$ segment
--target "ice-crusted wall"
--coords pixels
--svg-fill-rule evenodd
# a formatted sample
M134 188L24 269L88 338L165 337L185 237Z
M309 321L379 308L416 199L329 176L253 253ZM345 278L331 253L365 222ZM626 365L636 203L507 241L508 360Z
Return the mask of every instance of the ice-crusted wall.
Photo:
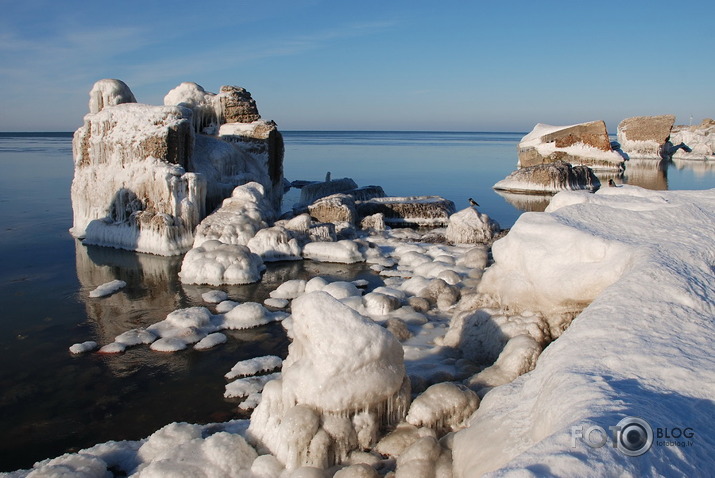
M138 105L128 86L121 81L104 79L97 82L90 92L90 113L84 117L84 125L76 131L73 143L75 171L72 187L73 221L72 234L90 244L114 247L162 255L182 254L192 247L195 226L238 186L254 181L262 185L273 209L279 209L283 191L283 140L274 122L261 120L254 101L245 89L237 87L223 87L218 95L208 92L195 83L183 83L169 92L164 100L165 106ZM226 119L250 122L223 124L227 131L221 136L215 136Z

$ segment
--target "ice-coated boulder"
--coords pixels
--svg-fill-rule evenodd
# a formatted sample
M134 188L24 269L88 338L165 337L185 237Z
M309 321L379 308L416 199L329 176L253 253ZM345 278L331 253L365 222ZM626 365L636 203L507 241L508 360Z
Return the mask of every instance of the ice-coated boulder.
M500 230L499 224L487 215L479 212L473 207L469 207L458 212L450 216L446 232L446 237L448 241L457 244L473 244L488 243L497 235Z
M299 203L303 205L311 204L321 198L335 194L357 189L357 185L354 180L347 178L342 178L340 179L331 180L320 182L308 183L301 188L301 193Z
M594 169L607 170L619 170L622 166L624 159L620 154L612 149L605 123L602 120L568 126L555 126L538 123L533 130L522 139L518 146L518 167L525 167L562 160L577 165L587 165Z
M384 224L396 226L439 227L447 226L450 217L455 211L455 206L453 202L438 196L410 196L408 197L391 197L375 198L364 201L357 201L356 206L360 217L365 217L380 213L383 214Z
M302 249L297 239L293 237L285 228L279 226L275 226L258 231L255 236L248 241L247 245L251 251L260 256L264 262L287 261L302 260Z
M198 247L204 242L210 240L217 240L227 244L234 244L247 245L257 232L268 225L266 216L270 214L271 208L266 200L263 186L259 183L251 182L235 188L230 197L224 200L221 206L203 220L196 229L193 246Z
M223 123L251 123L261 118L255 101L250 94L245 88L234 86L221 86L219 95L220 107Z
M660 145L664 143L666 139L671 133L675 120L675 115L660 115L658 116L639 116L624 119L618 126L617 131L617 138L622 150L632 158L637 157L659 158L658 152Z
M283 193L283 169L284 147L283 137L274 121L257 120L250 123L230 123L222 124L219 130L219 139L228 142L240 151L243 158L249 179L263 184L266 189L266 195L275 209L279 211Z
M553 162L526 167L516 170L494 185L494 189L521 193L538 192L554 193L563 190L577 190L581 189L593 191L600 187L600 181L589 167L584 165L574 166L562 160L558 160Z
M206 284L216 286L227 284L247 284L259 281L265 267L260 257L252 252L246 246L235 244L226 244L216 240L209 240L187 252L184 258L179 276L182 283L197 284Z
M357 219L357 212L355 208L355 202L353 198L346 194L336 194L324 197L317 200L308 206L308 211L311 217L320 222L330 222L334 223L341 222L355 223Z
M289 471L304 466L325 468L344 461L352 450L373 446L384 429L405 417L410 398L409 380L405 376L402 345L387 330L353 310L324 291L303 294L292 302L294 341L290 344L288 356L283 363L282 379L269 382L264 389L262 400L252 415L247 437L260 450L271 452Z

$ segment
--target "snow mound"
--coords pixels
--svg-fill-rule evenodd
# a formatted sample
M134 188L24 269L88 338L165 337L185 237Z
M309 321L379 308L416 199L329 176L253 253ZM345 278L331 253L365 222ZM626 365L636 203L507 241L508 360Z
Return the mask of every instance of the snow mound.
M326 292L319 291L302 295L293 301L293 341L283 365L282 379L268 383L264 389L262 401L254 411L248 433L250 438L261 449L269 450L290 470L305 466L327 467L345 460L352 449L374 445L381 430L404 417L409 399L409 382L405 375L402 346L388 331L346 306Z
M416 398L412 403L406 418L407 422L416 426L425 426L433 429L440 435L448 431L455 431L464 427L468 419L478 407L480 401L477 395L463 385L450 382L443 382L431 386Z
M216 240L203 242L201 246L191 249L184 257L179 277L183 283L196 284L206 284L216 286L226 284L247 284L259 281L261 277L261 273L265 268L263 262L259 256L251 252L248 247L236 244L226 244Z
M559 476L662 475L705 476L713 464L711 455L702 451L715 446L715 436L711 430L715 389L715 361L711 352L715 346L715 282L713 278L715 223L715 191L648 191L632 186L599 193L565 193L547 213L522 215L504 241L504 247L495 248L495 264L486 273L482 285L504 301L523 306L508 289L515 287L527 292L525 301L548 310L563 306L565 300L589 304L560 338L546 347L533 371L487 393L468 427L454 436L454 476L512 476L537 466ZM616 436L616 447L610 445L612 427L629 416L647 421L654 434L690 427L694 432L691 444L658 438L638 457L626 455L624 442ZM609 446L592 447L580 436L595 425L604 430ZM530 292L534 281L539 280L548 300L537 300ZM554 246L565 238L579 241L578 249ZM515 269L511 253L525 261ZM576 288L572 281L592 286ZM556 281L564 292L556 294Z
M95 298L104 297L110 295L123 288L127 285L125 281L119 280L114 280L103 284L97 287L89 293L89 297Z
M95 350L99 345L94 341L85 341L85 342L73 344L68 350L73 354L80 354L89 352Z
M248 241L247 245L251 251L260 256L265 262L282 261L302 260L301 249L297 239L292 237L290 233L285 229L281 227L273 227L260 230Z

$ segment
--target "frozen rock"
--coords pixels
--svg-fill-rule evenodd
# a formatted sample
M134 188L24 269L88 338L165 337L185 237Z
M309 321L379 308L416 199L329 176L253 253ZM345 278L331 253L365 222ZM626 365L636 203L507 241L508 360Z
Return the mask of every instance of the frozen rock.
M347 222L351 224L355 223L357 219L357 213L354 200L351 196L344 194L334 194L319 199L308 206L309 215L319 222L329 222L334 223L343 222Z
M251 251L260 256L264 262L287 261L302 260L302 249L297 239L293 237L287 230L279 226L275 226L258 231L255 236L248 241L247 245Z
M384 231L386 228L384 217L384 214L378 213L362 218L360 222L360 229L371 229L377 231Z
M397 469L395 474L395 478L422 478L435 477L438 460L442 451L440 446L436 439L432 437L422 437L414 443L397 458Z
M217 304L227 300L229 295L224 291L218 290L213 290L203 293L202 293L201 297L205 302L210 303Z
M337 241L337 237L336 228L335 224L331 223L321 223L319 224L315 224L311 226L308 231L308 236L310 241L319 242L333 242Z
M220 121L217 107L216 94L205 91L203 87L193 82L183 82L168 92L164 99L164 105L170 106L177 105L190 109L192 113L193 128L196 133L202 133L209 128L213 133L219 125Z
M312 224L312 220L309 214L305 213L306 214L301 214L289 220L284 226L288 230L307 234Z
M537 192L541 193L546 192L553 193L563 190L585 190L594 191L600 187L600 182L589 166L574 166L562 160L557 160L553 162L524 167L513 172L504 179L499 181L494 185L494 189L523 193Z
M240 151L245 159L246 167L251 181L259 182L266 187L266 195L274 210L279 211L283 193L283 172L284 144L282 135L279 131L274 121L257 120L250 123L229 123L221 125L218 138L231 144Z
M238 305L224 314L224 319L221 327L230 329L239 330L256 327L280 320L286 315L285 313L268 311L263 305L253 302L247 302Z
M277 289L270 292L269 294L271 298L290 299L294 299L302 294L306 291L306 281L302 279L292 279L282 283Z
M479 398L474 392L463 385L450 382L443 382L431 386L416 398L412 403L406 418L407 422L418 427L422 426L434 429L440 436L449 431L455 431L466 426L468 420L478 407L480 402Z
M123 344L127 347L143 344L150 344L157 338L155 334L145 329L131 329L120 334L115 337L115 342Z
M277 309L283 309L287 307L290 303L288 299L278 298L266 298L263 303L266 307Z
M350 297L360 297L362 293L353 283L345 281L336 281L328 284L323 287L322 291L329 294L338 300L343 299Z
M380 213L383 214L385 224L395 226L440 227L446 226L449 221L449 216L455 212L455 207L453 202L438 196L412 196L408 197L394 197L374 198L369 200L356 202L357 211L360 217L365 217Z
M355 464L341 469L334 474L332 478L379 478L380 476L374 468L368 465L364 464Z
M181 282L189 284L206 284L216 286L227 284L247 284L259 281L265 266L259 256L251 252L248 247L236 244L227 244L214 240L203 242L201 246L193 248L185 255L179 275Z
M405 376L402 347L389 332L324 292L312 292L293 300L293 341L283 365L282 380L268 383L263 391L263 399L252 415L248 435L259 448L272 453L290 470L305 466L328 467L345 460L353 449L373 446L381 430L404 417L409 399L409 382Z
M261 118L255 101L250 94L245 88L234 86L221 86L219 95L220 109L222 116L222 123L251 123Z
M85 341L85 342L73 344L68 350L73 354L80 354L90 352L96 349L99 345L94 341Z
M622 121L618 126L617 131L617 138L622 150L631 158L644 157L648 158L659 159L658 153L660 145L664 143L666 139L671 133L675 120L675 115L661 115L659 116L642 116L627 118Z
M89 105L89 112L92 114L98 113L106 107L126 103L136 103L136 99L128 86L120 80L114 79L103 79L96 82L93 86L89 94L90 98Z
M94 298L104 297L110 295L119 290L123 288L127 285L125 281L119 280L114 280L103 284L97 287L89 293L89 297Z
M620 170L624 161L623 157L617 152L612 149L605 123L601 121L588 122L569 126L555 126L538 123L533 130L522 139L518 146L519 167L525 167L562 160L575 165L586 165L594 169L603 170Z
M489 243L497 235L500 230L499 224L487 215L479 212L474 207L469 207L451 215L449 221L446 232L446 237L449 242L456 244L474 244Z
M494 364L469 378L465 383L472 389L482 395L491 388L511 382L521 375L530 371L535 367L538 358L542 350L542 345L529 335L517 335L508 341Z
M342 240L337 242L313 242L306 244L303 250L303 258L314 260L325 262L332 262L349 264L366 261L357 243L351 240Z
M217 332L208 335L195 344L194 347L195 350L207 350L212 348L216 346L227 342L227 338L225 334Z
M331 180L323 182L318 182L306 184L301 190L301 193L299 203L305 205L312 204L318 199L335 194L357 189L357 185L351 178L343 178L341 179Z
M269 372L282 367L282 360L280 357L272 355L267 355L237 362L227 374L225 374L225 378L231 380L238 377L255 375L262 372Z

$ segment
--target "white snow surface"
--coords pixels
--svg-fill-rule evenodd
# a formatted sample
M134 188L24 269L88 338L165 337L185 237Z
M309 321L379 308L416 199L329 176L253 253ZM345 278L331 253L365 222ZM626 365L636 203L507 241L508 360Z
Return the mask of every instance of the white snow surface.
M269 372L273 370L281 368L282 364L282 360L280 357L272 355L267 355L237 362L227 374L225 374L225 378L230 380L238 377L255 375L261 372Z
M546 213L523 214L506 237L495 244L495 263L483 277L482 288L514 307L532 306L545 313L575 303L590 303L559 339L545 349L533 371L486 394L469 427L455 435L453 449L455 477L498 476L524 476L525 470L562 476L708 476L715 463L710 452L715 446L715 436L712 425L715 412L715 360L711 351L715 348L715 281L712 276L715 256L715 191L650 191L634 187L612 188L593 194L577 192L560 192ZM594 424L608 430L628 415L643 418L655 432L690 427L695 433L690 446L667 445L668 440L656 438L650 450L639 457L628 457L610 444L594 449L572 433L573 426L585 431Z

